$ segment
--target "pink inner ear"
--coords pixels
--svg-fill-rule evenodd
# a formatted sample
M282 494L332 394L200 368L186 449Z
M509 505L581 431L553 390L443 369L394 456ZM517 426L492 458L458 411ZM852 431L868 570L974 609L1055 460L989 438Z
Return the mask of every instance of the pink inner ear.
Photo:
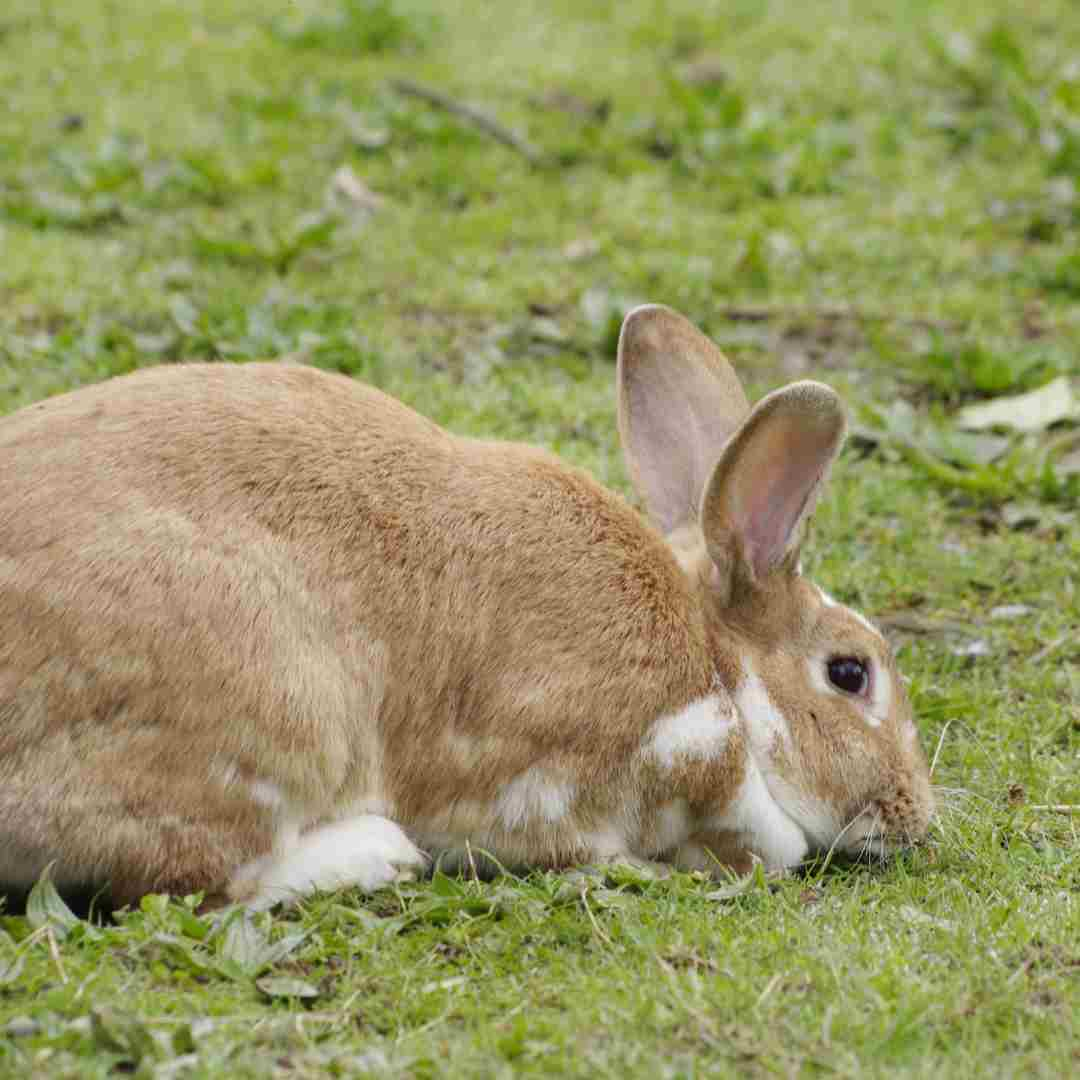
M755 576L760 579L776 566L797 540L797 531L836 449L837 433L835 426L817 424L803 416L778 416L758 430L739 460L731 494L732 524L742 537L745 555L751 563Z

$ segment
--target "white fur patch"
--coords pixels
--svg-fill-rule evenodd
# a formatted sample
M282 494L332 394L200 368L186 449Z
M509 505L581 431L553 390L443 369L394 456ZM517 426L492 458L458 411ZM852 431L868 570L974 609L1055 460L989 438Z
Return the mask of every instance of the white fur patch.
M613 825L597 831L582 835L582 841L588 852L588 858L599 860L606 859L628 854L628 847L622 832Z
M734 696L736 706L743 719L747 736L751 747L759 761L766 760L771 756L774 743L779 740L782 747L790 747L790 734L786 720L775 707L762 681L748 661L743 666L743 676Z
M783 715L774 705L765 686L750 664L745 662L743 676L735 695L735 700L743 719L751 753L747 759L748 771L739 795L731 807L746 820L743 827L751 832L757 828L757 843L765 847L751 845L768 863L770 850L774 859L785 858L801 844L800 861L808 849L807 836L819 846L827 846L835 835L838 825L835 812L816 798L801 791L783 777L773 765L776 744L790 754L792 750L790 731ZM798 844L793 831L798 832Z
M661 808L656 815L655 828L656 839L655 852L661 853L678 847L684 842L690 831L691 822L688 805L685 799L679 798Z
M661 718L654 726L650 748L653 755L664 768L672 768L677 759L709 760L722 754L737 720L737 713L731 700L718 694L711 694L688 705L678 712Z
M566 817L573 800L574 790L572 785L553 776L541 767L533 767L520 774L500 792L495 805L496 814L505 828L511 831L523 828L538 820L548 824L554 824Z
M887 671L883 669L880 665L876 665L871 692L871 701L866 717L867 723L873 727L878 727L889 716L892 694L892 681Z
M316 892L355 886L369 892L423 870L426 860L397 824L385 818L369 815L339 821L316 829L302 836L289 851L265 861L255 871L255 896L249 906L260 910ZM244 868L236 876L241 879L251 876Z
M274 782L257 780L250 784L251 797L257 803L274 811L281 809L285 803L285 798L280 788Z
M710 825L720 831L731 831L744 838L748 847L761 857L767 869L778 870L798 865L807 855L809 846L802 830L781 808L773 797L761 771L752 757L746 759L746 773L738 791L723 813L717 815Z
M832 843L842 826L837 812L817 798L803 793L778 774L768 774L767 783L770 793L787 816L796 822L807 838L819 849L827 849Z

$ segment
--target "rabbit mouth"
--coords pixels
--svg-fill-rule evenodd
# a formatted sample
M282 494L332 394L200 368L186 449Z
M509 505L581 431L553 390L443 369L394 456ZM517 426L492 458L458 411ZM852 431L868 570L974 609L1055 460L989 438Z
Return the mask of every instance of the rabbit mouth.
M912 836L898 836L888 830L880 810L870 807L857 814L835 839L831 850L857 860L885 860L913 846L917 842Z

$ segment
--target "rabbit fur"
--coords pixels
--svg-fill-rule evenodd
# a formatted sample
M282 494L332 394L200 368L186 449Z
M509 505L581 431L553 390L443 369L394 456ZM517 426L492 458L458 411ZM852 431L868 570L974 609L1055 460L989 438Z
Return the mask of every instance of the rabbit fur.
M798 558L802 532L845 434L845 412L832 389L806 380L775 391L750 409L734 371L711 343L675 311L647 305L626 316L618 351L619 428L630 474L651 518L541 448L454 436L378 390L341 376L284 363L194 364L147 369L23 408L0 424L0 887L24 891L49 865L60 888L106 888L117 905L158 891L262 907L342 885L370 890L422 871L429 855L469 847L513 866L556 867L638 857L696 869L794 866L816 850L888 853L923 837L934 808L926 761L892 652L874 626L803 578Z

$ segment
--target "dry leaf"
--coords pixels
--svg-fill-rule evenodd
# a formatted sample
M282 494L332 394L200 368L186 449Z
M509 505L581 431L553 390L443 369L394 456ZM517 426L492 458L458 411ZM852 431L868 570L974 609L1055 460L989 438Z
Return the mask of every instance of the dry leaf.
M728 58L722 55L706 54L696 58L685 66L682 70L683 81L693 86L717 86L725 84L728 80Z
M371 190L354 172L349 166L343 165L336 170L331 178L331 188L334 193L342 196L358 208L373 212L382 208L385 203L384 197Z
M992 650L988 642L983 639L977 639L970 641L951 645L949 651L954 655L965 658L975 659L990 655Z
M310 983L302 979L288 976L266 976L256 980L255 985L264 995L270 998L312 999L319 995L319 990Z
M1001 605L993 608L990 612L990 618L994 620L1010 620L1023 617L1033 613L1034 609L1027 605L1021 604L1013 604L1009 605Z
M598 254L601 246L594 237L584 236L569 242L563 249L563 256L570 261L576 261L586 259Z
M995 427L1002 427L1024 432L1038 432L1058 422L1071 419L1080 420L1080 393L1068 377L1060 376L1044 386L1025 394L996 398L990 401L967 406L957 412L956 421L959 426L971 430L983 430Z

